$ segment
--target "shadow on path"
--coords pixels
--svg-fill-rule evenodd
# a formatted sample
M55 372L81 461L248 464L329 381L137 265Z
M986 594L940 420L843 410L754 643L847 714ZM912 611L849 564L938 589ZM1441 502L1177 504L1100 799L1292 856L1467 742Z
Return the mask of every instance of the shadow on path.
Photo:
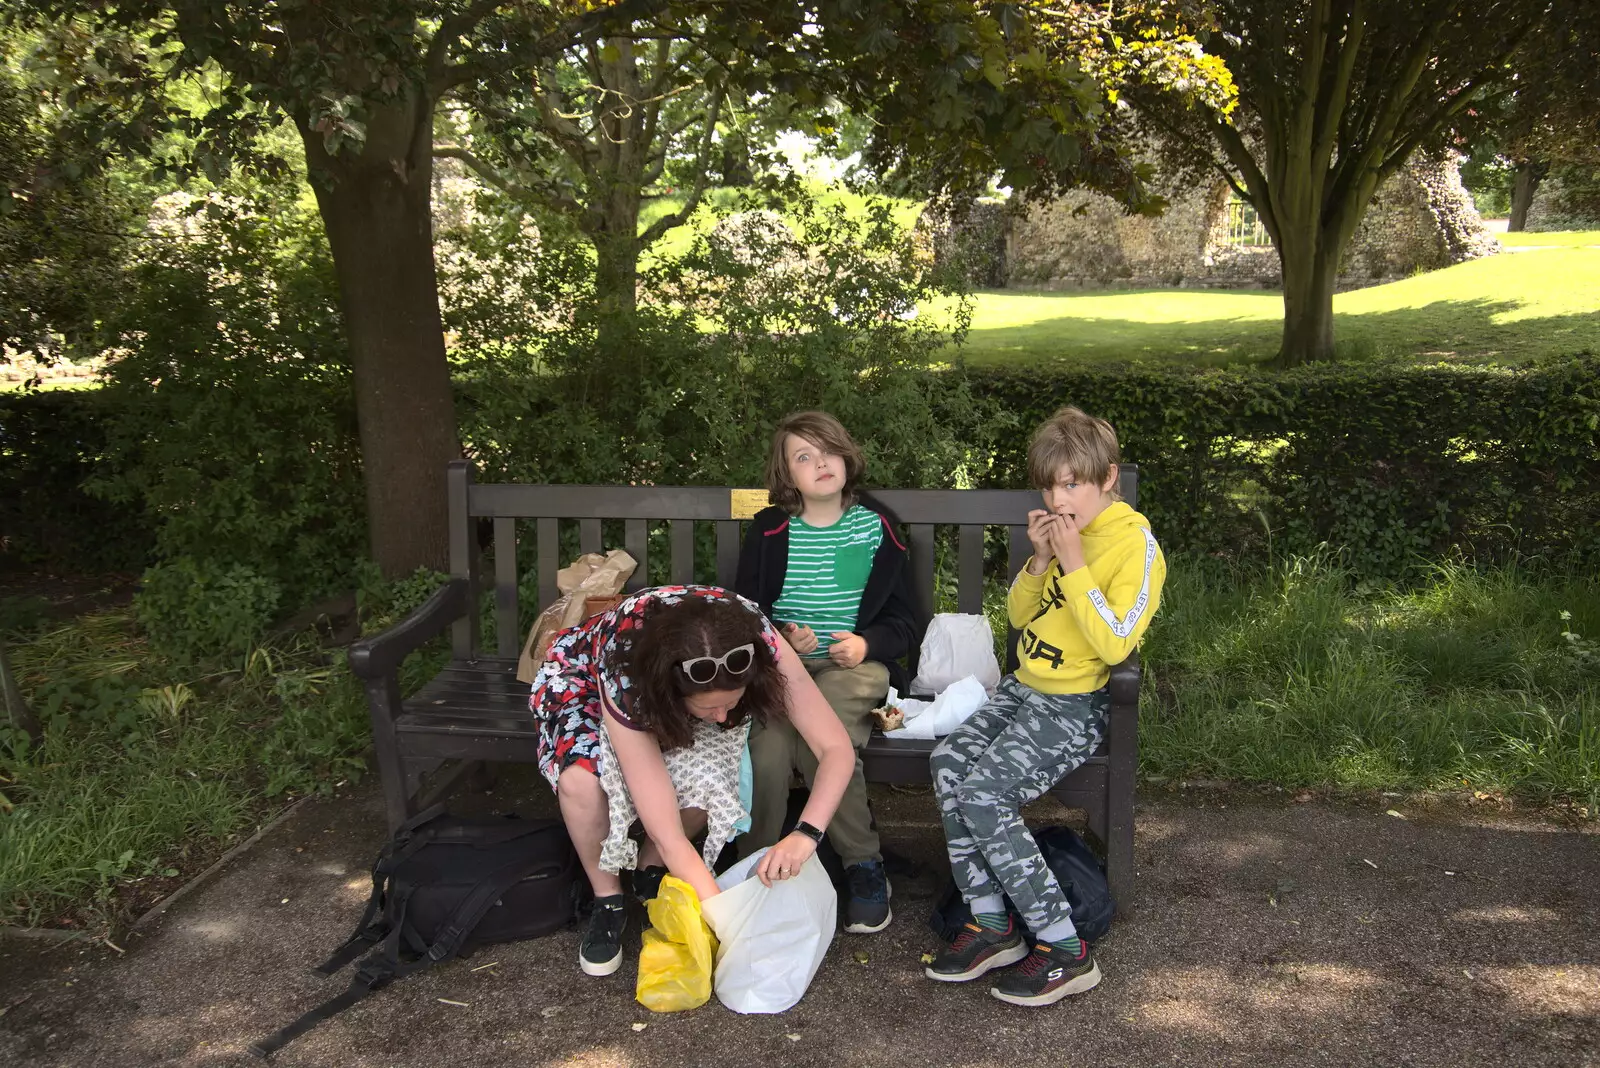
M1600 835L1534 823L1410 815L1319 804L1146 802L1138 812L1138 894L1097 950L1106 978L1097 990L1046 1011L1010 1008L976 986L938 986L922 978L919 955L935 943L924 924L942 851L930 794L873 790L885 842L925 865L926 875L897 880L894 924L881 936L840 935L804 1002L781 1017L739 1017L714 1002L688 1013L655 1017L633 1001L633 961L614 977L590 980L576 969L577 932L497 948L397 984L291 1045L273 1060L281 1066L587 1066L906 1065L1462 1065L1575 1066L1600 1064L1600 930L1591 890L1600 883ZM309 804L234 865L116 953L105 949L0 941L0 1063L49 1067L253 1064L244 1047L335 991L308 971L348 933L366 893L366 867L383 834L378 798L370 786L354 797ZM553 809L534 783L517 807L530 814ZM1044 822L1063 817L1052 801L1031 813Z

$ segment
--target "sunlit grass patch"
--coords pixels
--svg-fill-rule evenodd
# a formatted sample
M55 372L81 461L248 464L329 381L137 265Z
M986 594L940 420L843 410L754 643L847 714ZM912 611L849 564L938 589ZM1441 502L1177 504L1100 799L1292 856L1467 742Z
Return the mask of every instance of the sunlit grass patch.
M1501 245L1507 247L1539 247L1560 246L1569 247L1595 245L1600 245L1600 229L1587 231L1517 232L1501 232L1494 235Z
M1505 362L1600 348L1600 248L1571 247L1518 253L1506 253L1335 296L1335 336L1340 358L1350 360L1377 358ZM986 291L978 294L965 356L975 365L1064 360L1081 363L1149 359L1207 366L1255 363L1272 357L1281 338L1282 296L1269 290L1191 290L1066 292Z

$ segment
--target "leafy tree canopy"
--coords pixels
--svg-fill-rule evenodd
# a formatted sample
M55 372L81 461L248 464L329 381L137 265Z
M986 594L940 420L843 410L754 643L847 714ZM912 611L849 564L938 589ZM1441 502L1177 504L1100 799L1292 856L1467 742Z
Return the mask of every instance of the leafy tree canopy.
M595 49L603 63L621 57L618 39L657 42L689 42L698 51L701 83L713 94L781 93L807 108L835 100L876 117L869 154L884 163L920 170L930 188L982 187L994 173L1027 194L1087 184L1144 211L1157 207L1138 166L1110 128L1122 94L1135 87L1228 112L1227 73L1189 36L1180 0L1115 0L1111 5L994 3L975 0L245 0L126 0L110 6L89 0L17 0L4 17L37 30L56 73L55 91L84 145L102 154L149 152L174 171L219 175L235 164L279 165L257 149L261 134L287 116L299 133L334 259L354 375L374 558L392 575L442 563L445 550L443 469L460 448L438 307L430 200L435 121L442 103L459 100L486 122L540 124L546 137L560 139L533 92L545 70L575 48Z
M1159 134L1170 167L1193 176L1220 173L1253 205L1277 248L1284 270L1286 315L1281 360L1291 363L1333 355L1331 293L1340 258L1378 186L1417 153L1456 144L1487 123L1492 102L1537 84L1567 79L1576 38L1592 34L1600 9L1585 0L1482 0L1468 7L1451 0L1209 0L1210 32L1200 35L1206 49L1226 63L1236 85L1238 106L1231 114L1209 107L1179 106L1167 95L1136 90L1141 116Z

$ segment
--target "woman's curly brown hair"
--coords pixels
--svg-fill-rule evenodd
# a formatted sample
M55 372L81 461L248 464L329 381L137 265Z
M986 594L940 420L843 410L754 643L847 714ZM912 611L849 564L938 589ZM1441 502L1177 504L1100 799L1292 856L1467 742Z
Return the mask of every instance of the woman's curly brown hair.
M785 713L786 684L774 655L763 638L763 618L730 597L724 599L689 596L672 603L658 601L647 609L631 647L618 653L620 662L606 665L609 671L630 678L631 705L625 712L631 721L654 734L663 751L690 745L697 720L682 700L687 695L717 690L728 691L744 688L744 694L722 726L726 729L738 727L748 718L760 724ZM681 662L697 656L718 656L746 643L755 645L754 665L742 675L731 674L724 666L708 684L693 683L682 670Z

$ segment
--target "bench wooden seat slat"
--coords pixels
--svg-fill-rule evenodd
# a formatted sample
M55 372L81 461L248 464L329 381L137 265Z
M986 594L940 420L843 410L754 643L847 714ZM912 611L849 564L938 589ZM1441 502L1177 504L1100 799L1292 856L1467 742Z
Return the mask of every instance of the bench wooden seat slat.
M405 702L399 724L401 729L407 729L407 725L413 717L445 709L457 710L462 714L483 714L499 716L524 714L527 702L526 688L519 694L487 688L440 687L423 692ZM522 709L508 703L513 700L520 700ZM533 730L530 716L529 730Z
M451 580L422 606L389 630L351 646L350 668L363 680L374 730L374 748L392 828L418 811L420 775L448 760L533 761L537 752L537 730L527 710L529 687L514 676L527 615L519 601L517 538L533 534L540 607L556 599L562 520L576 520L581 551L604 551L607 520L621 520L623 546L641 565L627 584L629 592L648 585L651 524L666 522L670 544L669 581L681 584L696 581L696 522L713 522L715 582L728 587L734 583L745 515L733 513L734 492L722 487L639 487L475 485L468 462L456 461L448 472ZM1016 522L1039 503L1035 492L1018 490L875 490L872 495L903 522L912 558L913 591L923 612L932 614L940 527L955 528L956 609L965 613L982 612L986 527L1008 529L1007 575L1014 575L1032 554L1025 523ZM1113 894L1125 901L1132 892L1133 801L1137 754L1138 660L1113 667L1107 737L1099 752L1049 791L1061 803L1083 809L1105 848ZM874 734L860 753L869 782L927 783L933 742ZM402 697L398 672L404 657L449 629L453 660L411 698ZM479 521L492 519L495 639L486 647L479 632L478 597L483 576L477 541ZM1124 465L1120 490L1136 507L1137 469ZM1015 668L1014 632L1010 636L1007 670Z
M397 724L402 734L447 733L467 732L489 736L537 740L537 734L527 716L519 717L505 713L493 714L485 710L463 707L451 707L447 705L435 711L423 713L406 713Z

